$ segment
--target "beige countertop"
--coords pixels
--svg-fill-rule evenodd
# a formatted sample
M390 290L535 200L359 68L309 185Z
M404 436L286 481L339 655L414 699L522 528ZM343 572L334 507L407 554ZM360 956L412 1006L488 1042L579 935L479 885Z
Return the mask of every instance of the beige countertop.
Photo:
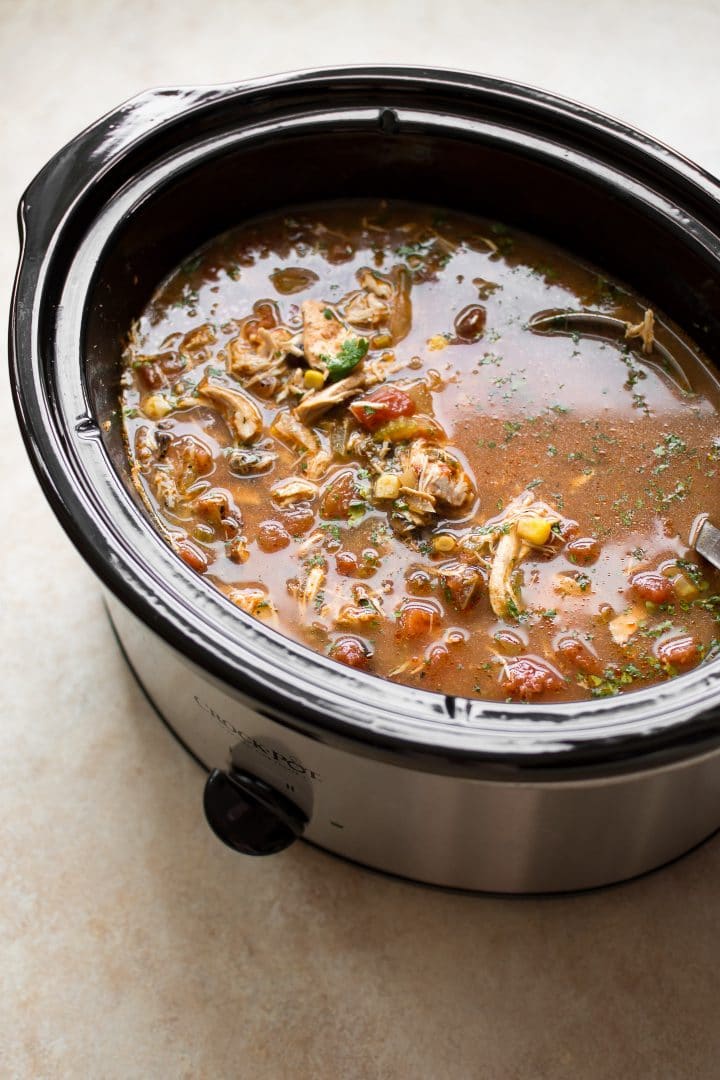
M251 860L235 856L212 838L201 815L202 774L150 711L116 649L93 578L50 514L26 461L12 413L3 361L0 436L4 525L0 547L3 676L0 755L0 1076L11 1078L390 1078L524 1080L717 1077L720 1064L720 839L657 874L610 891L559 899L510 900L449 894L378 876L299 844L275 859ZM8 298L17 250L14 210L23 186L61 144L117 102L150 85L221 81L315 64L375 60L465 67L543 85L635 122L720 174L719 6L711 0L680 6L669 0L607 0L600 6L548 0L329 3L316 0L200 3L127 0L0 1L0 133L0 286Z

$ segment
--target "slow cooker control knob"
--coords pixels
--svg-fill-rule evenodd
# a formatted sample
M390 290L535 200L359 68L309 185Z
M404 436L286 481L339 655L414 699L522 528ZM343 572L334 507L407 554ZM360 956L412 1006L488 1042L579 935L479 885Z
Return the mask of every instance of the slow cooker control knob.
M303 832L307 819L300 809L269 785L251 774L232 768L227 772L217 769L211 772L205 785L203 804L207 822L219 839L234 850L248 855L270 855L286 849Z

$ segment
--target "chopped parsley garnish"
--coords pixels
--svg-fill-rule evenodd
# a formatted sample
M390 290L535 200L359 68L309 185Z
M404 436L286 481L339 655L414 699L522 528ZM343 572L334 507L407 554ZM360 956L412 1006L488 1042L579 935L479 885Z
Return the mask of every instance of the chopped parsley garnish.
M684 559L677 559L676 564L692 582L692 583L698 587L705 583L702 571L699 565Z
M621 689L636 680L644 678L643 672L634 664L630 663L619 669L609 668L605 670L602 677L595 675L588 676L592 697L603 697L614 696L619 693Z
M339 542L341 538L341 531L339 526L334 523L324 523L319 526L320 528L327 533L332 540Z

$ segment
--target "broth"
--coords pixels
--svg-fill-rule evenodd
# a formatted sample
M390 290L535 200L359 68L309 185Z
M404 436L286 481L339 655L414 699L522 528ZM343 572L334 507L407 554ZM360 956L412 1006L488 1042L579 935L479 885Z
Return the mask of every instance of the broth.
M696 347L631 291L549 243L486 220L412 204L368 200L318 205L257 219L212 241L165 280L132 330L124 357L122 404L132 478L157 524L179 555L242 609L337 660L400 682L469 697L547 702L611 695L651 685L700 664L717 649L720 583L717 572L686 546L694 516L716 504L719 491L719 387ZM562 318L533 330L533 317L548 310L604 313L624 322L623 333ZM658 343L682 353L685 380L663 361Z

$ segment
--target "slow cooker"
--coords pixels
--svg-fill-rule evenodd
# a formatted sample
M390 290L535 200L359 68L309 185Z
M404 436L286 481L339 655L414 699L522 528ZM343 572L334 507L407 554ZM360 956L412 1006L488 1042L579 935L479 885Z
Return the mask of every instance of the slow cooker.
M675 152L614 120L539 90L465 73L415 68L365 67L304 72L218 87L181 87L145 92L96 122L55 155L31 184L20 203L21 254L12 304L10 338L12 378L20 426L40 483L63 526L102 582L113 627L129 663L160 715L208 773L203 800L208 822L221 839L241 853L278 853L298 837L370 867L437 885L517 893L587 888L631 877L675 858L720 827L720 661L710 662L663 685L615 698L552 707L491 703L411 689L336 664L247 616L184 565L154 529L126 473L117 394L121 341L161 278L207 238L261 211L340 196L388 196L446 205L492 217L553 240L616 275L663 308L712 356L720 340L720 185Z

